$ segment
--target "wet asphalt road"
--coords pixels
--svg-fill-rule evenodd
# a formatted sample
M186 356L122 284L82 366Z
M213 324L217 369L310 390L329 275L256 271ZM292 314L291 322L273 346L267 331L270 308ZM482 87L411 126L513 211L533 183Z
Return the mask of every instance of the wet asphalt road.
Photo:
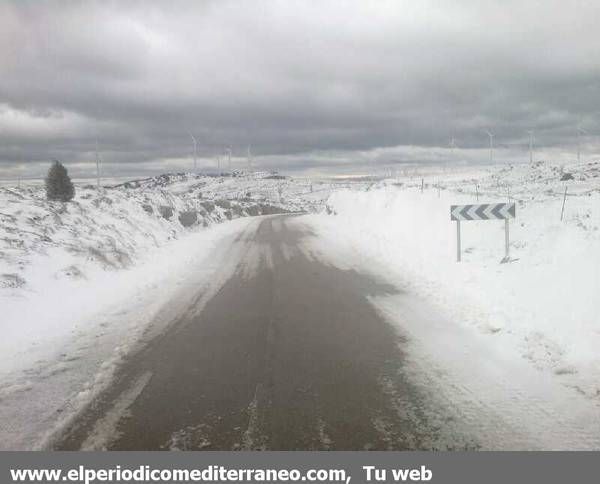
M394 292L394 287L382 285L362 275L323 264L301 248L304 239L313 235L287 215L262 219L255 231L238 236L240 259L234 274L202 308L190 307L170 329L128 359L119 372L112 386L93 402L55 442L54 449L169 450L233 450L237 449L308 450L418 449L429 448L431 430L418 412L420 396L402 376L403 354L401 337L375 312L367 297Z

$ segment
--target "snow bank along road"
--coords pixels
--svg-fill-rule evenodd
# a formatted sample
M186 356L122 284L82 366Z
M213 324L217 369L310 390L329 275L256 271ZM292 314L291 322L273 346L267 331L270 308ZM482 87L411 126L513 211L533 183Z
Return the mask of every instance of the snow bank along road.
M456 334L450 324L423 308L422 303L390 285L334 262L320 250L308 217L276 216L258 220L233 240L231 276L208 299L199 292L170 327L125 361L112 382L52 443L54 449L209 449L477 449L600 448L599 411L555 382L542 380L527 365L497 357L466 332Z

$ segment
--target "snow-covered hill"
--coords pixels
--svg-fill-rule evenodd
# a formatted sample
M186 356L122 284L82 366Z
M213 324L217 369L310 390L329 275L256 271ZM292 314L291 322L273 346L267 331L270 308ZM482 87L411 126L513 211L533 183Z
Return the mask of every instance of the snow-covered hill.
M97 189L90 185L77 187L76 199L68 203L47 202L42 186L6 187L0 189L0 268L0 287L5 290L3 296L15 290L35 291L52 281L60 279L87 279L93 269L112 270L131 266L147 249L160 246L193 230L236 218L292 211L316 210L326 195L301 198L303 192L310 192L306 184L287 180L279 181L250 177L211 177L180 174L166 175L122 183L113 187Z

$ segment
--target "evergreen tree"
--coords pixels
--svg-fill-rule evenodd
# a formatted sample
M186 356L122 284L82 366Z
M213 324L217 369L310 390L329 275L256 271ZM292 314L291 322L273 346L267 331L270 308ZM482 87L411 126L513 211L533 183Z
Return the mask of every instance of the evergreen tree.
M74 196L75 190L70 178L65 167L58 161L54 160L48 172L45 182L47 198L49 200L56 200L65 202L71 200Z

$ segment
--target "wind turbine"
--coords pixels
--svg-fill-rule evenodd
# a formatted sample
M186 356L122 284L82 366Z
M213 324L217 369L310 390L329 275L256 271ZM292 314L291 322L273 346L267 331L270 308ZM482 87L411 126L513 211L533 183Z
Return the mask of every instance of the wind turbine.
M194 162L194 173L196 172L197 166L197 142L195 137L190 133L188 133L192 140L193 144L194 154L193 152Z
M577 160L578 164L580 162L581 142L581 135L587 135L588 133L587 131L582 128L581 129L580 123L578 123L577 128Z
M231 159L232 151L231 147L227 148L226 147L225 151L228 156L228 169L231 173Z
M250 145L248 145L247 150L247 157L248 169L249 173L251 172L252 168L252 164L251 149Z
M454 153L454 151L457 147L454 136L452 136L449 144L450 150L451 148L452 153Z
M23 166L24 161L23 157L23 153L22 149L19 149L19 162L20 160L18 175L18 188L22 188L21 187L22 169L24 165Z
M529 135L529 146L530 164L534 163L533 162L533 156L534 136L534 130L528 130L527 132Z
M455 151L457 147L456 143L455 138L456 137L452 136L450 142L449 141L449 145L451 152L451 156L454 160L454 157ZM444 164L444 172L448 171L447 170L447 161L445 161Z
M97 137L95 141L96 145L96 167L97 185L98 190L100 187L100 166L101 160L98 146L98 142Z
M486 134L489 136L490 146L490 162L493 162L493 139L495 135L489 130L485 130Z

